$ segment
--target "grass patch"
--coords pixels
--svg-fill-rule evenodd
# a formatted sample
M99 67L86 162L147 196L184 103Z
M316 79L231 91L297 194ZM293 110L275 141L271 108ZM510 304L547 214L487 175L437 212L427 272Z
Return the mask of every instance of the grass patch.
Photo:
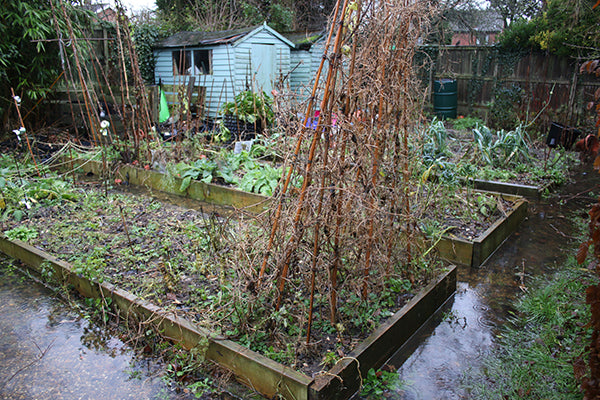
M590 336L590 329L585 326L590 321L590 310L585 301L585 289L597 280L592 271L578 266L574 258L570 257L565 263L564 267L552 275L540 278L533 283L532 288L517 302L515 314L501 330L497 339L497 347L485 360L481 371L466 378L465 383L471 398L482 399L580 399L584 397L574 376L573 361L582 354Z

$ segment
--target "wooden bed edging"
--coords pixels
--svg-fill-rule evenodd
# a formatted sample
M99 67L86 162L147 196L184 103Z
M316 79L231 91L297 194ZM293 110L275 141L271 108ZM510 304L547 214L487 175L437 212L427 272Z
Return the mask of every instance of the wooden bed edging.
M552 187L551 182L540 186L536 186L519 184L494 181L490 181L479 179L464 179L462 183L471 185L474 189L486 191L496 192L518 196L522 196L531 199L540 200L544 192Z
M436 248L442 258L464 265L468 265L472 267L477 267L483 264L512 233L517 229L519 225L527 216L528 202L523 198L507 195L501 195L505 198L516 200L515 206L506 216L497 221L478 237L471 241L457 237L453 237L446 235L437 243Z
M310 387L309 400L347 399L360 389L361 383L361 377L366 377L369 369L381 367L456 291L457 279L457 266L451 266L447 272L439 276L430 283L401 309L383 323L380 327L361 343L346 357L339 362L326 374L317 376L314 382Z
M456 290L457 273L455 265L429 284L400 310L387 320L346 358L337 363L328 374L317 376L314 380L306 375L276 362L211 332L108 283L97 283L77 274L70 264L19 240L10 240L0 233L0 251L11 257L20 261L41 275L48 274L48 265L53 269L52 279L71 284L81 295L87 297L111 299L111 306L125 319L133 315L143 320L152 320L164 336L190 349L207 340L206 358L232 371L240 382L269 398L278 397L291 400L344 399L351 397L360 387L362 379L370 368L378 368L413 335L426 320L437 311Z
M169 193L215 204L223 205L245 210L254 213L264 212L270 205L270 198L259 194L251 193L232 188L214 184L209 184L196 180L192 180L188 188L184 191L180 191L182 179L158 172L128 165L123 163L117 170L111 173L111 177L118 178L125 182L135 185L143 186ZM94 160L73 160L74 167L79 168L86 173L90 172L98 176L102 176L102 162ZM66 158L65 165L69 167L71 160Z

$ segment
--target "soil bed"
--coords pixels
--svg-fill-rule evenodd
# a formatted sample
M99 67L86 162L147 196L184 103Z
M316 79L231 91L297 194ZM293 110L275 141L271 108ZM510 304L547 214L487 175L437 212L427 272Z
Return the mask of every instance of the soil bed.
M460 184L482 190L487 190L533 198L539 198L551 188L564 184L569 180L572 167L580 162L576 153L560 148L551 149L546 145L544 135L532 131L531 125L517 125L511 130L494 130L485 126L482 120L472 117L459 117L458 119L441 121L434 118L420 129L422 160L415 170L417 174L422 174L429 177L436 177L437 181L447 184Z
M531 141L527 146L528 161L521 159L519 162L517 154L505 163L497 161L498 165L493 166L484 161L473 135L472 130L463 130L447 129L447 150L445 154L447 161L455 166L457 174L465 178L502 182L511 184L532 186L537 187L541 190L552 186L564 184L569 178L568 172L572 166L579 163L576 154L562 149L549 149L545 144L538 141Z
M469 240L476 238L498 219L507 215L513 208L515 201L498 195L498 194L459 188L454 185L441 185L430 184L417 190L420 196L414 200L415 206L415 211L421 215L421 227L426 235L431 236L443 229L445 233L451 234ZM125 184L123 180L126 176L133 180L134 176L138 177L137 181L151 187L171 193L189 196L193 198L197 197L196 192L200 194L202 200L226 206L237 206L251 212L258 212L268 206L267 199L259 197L246 199L236 198L252 194L233 189L232 185L223 185L224 188L231 188L230 193L218 197L204 194L215 192L222 185L206 184L193 180L187 190L183 192L177 189L181 183L181 178L172 178L167 174L147 176L149 172L134 167L116 168L115 179L119 183L115 187ZM76 165L92 177L102 174L101 165L95 161L80 164L81 160L77 160ZM208 189L196 189L192 194L189 189L196 183L203 185Z
M371 297L378 297L374 305L367 307L357 295L340 293L342 333L326 321L316 320L312 330L313 342L310 346L299 346L303 341L303 321L294 319L292 309L282 309L275 319L265 318L263 304L268 299L252 297L253 290L248 279L219 261L228 250L228 240L221 240L249 221L241 216L234 220L162 203L146 196L133 196L109 191L106 198L101 187L96 190L88 187L78 202L67 202L39 207L28 212L27 217L19 222L10 219L2 222L2 228L8 235L23 240L74 265L79 275L101 282L109 282L161 307L170 310L199 325L311 376L330 366L322 358L330 352L333 362L351 351L385 319L406 304L428 281L435 271L427 271L412 284L399 276L395 281L397 286ZM324 298L315 307L319 314L328 315L328 309ZM298 306L302 306L306 294L298 293Z

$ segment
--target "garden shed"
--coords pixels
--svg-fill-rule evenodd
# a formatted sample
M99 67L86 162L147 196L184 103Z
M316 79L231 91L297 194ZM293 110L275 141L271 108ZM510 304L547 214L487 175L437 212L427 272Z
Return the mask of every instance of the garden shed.
M157 43L154 53L156 59L155 74L156 83L162 82L169 103L179 102L183 99L191 99L191 103L196 104L203 115L212 118L216 117L223 103L232 101L239 92L250 89L255 90L261 89L269 93L278 79L289 74L290 66L290 51L294 44L264 23L258 26L217 32L180 32Z
M290 54L290 89L298 96L301 101L307 98L310 94L316 73L319 67L323 54L325 42L325 36L323 31L317 32L306 32L288 33L284 36L289 40L295 44ZM326 72L327 62L325 68L322 72L323 76Z

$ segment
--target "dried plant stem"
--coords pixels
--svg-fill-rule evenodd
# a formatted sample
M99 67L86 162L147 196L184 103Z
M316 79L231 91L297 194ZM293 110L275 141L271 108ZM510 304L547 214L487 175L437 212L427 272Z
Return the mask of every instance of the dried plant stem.
M266 251L260 270L258 280L260 285L261 280L265 273L274 239L278 229L285 196L287 193L293 172L293 167L299 156L305 134L309 130L306 126L312 114L317 91L319 87L320 78L328 52L334 30L333 25L329 32L325 47L324 53L316 73L315 80L301 129L300 135L295 148L292 158L292 166L288 171L282 188L271 231ZM340 0L337 0L333 20L337 21Z
M28 150L32 159L37 172L38 176L41 176L37 163L30 144L26 130L23 133L25 137ZM12 87L11 88L11 93L17 112L19 119L20 124L24 129L24 124L22 116L21 118L20 105L18 101L17 101L15 93Z

